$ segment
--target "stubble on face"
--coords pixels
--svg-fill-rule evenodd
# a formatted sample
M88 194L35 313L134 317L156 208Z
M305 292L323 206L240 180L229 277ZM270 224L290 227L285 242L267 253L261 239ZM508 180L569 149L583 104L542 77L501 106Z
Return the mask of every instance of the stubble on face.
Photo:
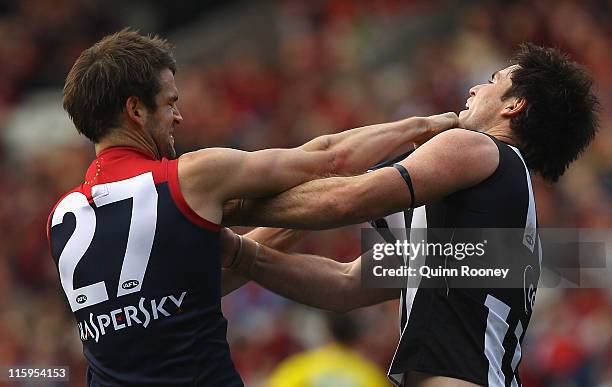
M463 128L484 132L490 127L495 125L500 119L500 114L503 110L504 102L502 98L505 93L511 86L511 74L518 66L513 65L494 73L488 83L477 85L470 89L470 96L466 103L466 109L459 113L460 126Z
M176 158L176 151L174 145L174 130L177 123L175 119L174 109L177 109L175 104L178 97L178 91L175 84L174 76L169 69L165 69L160 74L159 80L160 84L160 92L155 96L156 110L149 115L150 118L145 126L145 130L150 134L161 156L171 159Z

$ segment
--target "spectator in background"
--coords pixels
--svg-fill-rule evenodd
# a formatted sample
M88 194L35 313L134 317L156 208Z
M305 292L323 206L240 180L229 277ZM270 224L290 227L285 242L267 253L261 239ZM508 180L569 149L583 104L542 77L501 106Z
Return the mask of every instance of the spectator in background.
M329 314L325 317L331 337L331 342L319 348L291 356L280 364L272 373L268 382L268 387L381 387L390 385L385 375L379 367L363 357L353 345L358 341L359 337L363 334L353 316L349 314Z

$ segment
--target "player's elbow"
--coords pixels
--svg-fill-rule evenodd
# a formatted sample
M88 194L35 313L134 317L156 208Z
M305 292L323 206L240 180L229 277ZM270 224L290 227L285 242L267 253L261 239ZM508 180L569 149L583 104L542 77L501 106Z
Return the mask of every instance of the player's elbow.
M341 313L346 313L358 308L360 305L355 300L355 286L359 286L354 276L350 269L351 265L350 263L343 263L343 269L336 280L336 285L334 293L331 297L328 298L329 302L327 309L334 312Z
M333 174L341 175L358 173L362 171L351 168L351 163L347 160L349 160L352 149L342 148L331 150L332 165L331 165Z
M354 172L351 169L348 161L352 152L352 150L334 140L334 135L325 135L320 137L319 138L320 144L316 150L324 153L324 157L325 163L323 163L324 167L323 176L328 177L334 175L341 175Z
M337 313L347 313L352 311L356 309L356 306L352 305L348 299L341 299L336 302L332 307L328 308L329 311Z

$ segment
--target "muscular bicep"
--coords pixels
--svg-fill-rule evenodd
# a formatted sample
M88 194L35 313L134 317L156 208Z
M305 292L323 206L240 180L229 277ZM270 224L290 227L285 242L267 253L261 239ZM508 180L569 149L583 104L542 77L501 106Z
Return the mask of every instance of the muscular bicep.
M279 193L306 181L319 177L329 172L335 162L333 158L334 152L326 151L307 151L298 148L290 149L270 149L253 152L248 152L226 148L210 148L180 156L178 167L178 173L181 190L188 204L201 216L213 221L220 221L222 216L222 206L225 201L235 198L254 198L267 196Z
M240 156L231 162L231 166L227 166L228 172L236 177L233 181L225 183L224 192L225 199L260 197L278 193L286 190L306 181L322 176L333 169L334 160L332 152L320 151L308 151L298 148L291 149L269 149L253 152L241 152Z
M244 201L240 207L226 206L227 211L222 222L227 225L241 224L306 229L327 229L366 221L380 213L389 213L410 206L410 195L399 173L394 168L385 168L374 172L362 175L349 177L334 177L316 180L301 185L276 196L264 199Z
M331 169L330 165L334 163L332 152L320 151L306 151L300 148L286 149L271 149L249 152L227 148L211 148L193 153L189 160L185 160L185 170L191 179L197 180L209 191L215 192L222 201L237 198L249 198L266 196L286 190L298 184L320 176Z

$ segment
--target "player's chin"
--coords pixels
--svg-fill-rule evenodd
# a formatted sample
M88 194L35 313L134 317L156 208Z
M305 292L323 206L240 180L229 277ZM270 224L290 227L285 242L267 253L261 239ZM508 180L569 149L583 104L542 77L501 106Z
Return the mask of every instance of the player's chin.
M170 159L174 159L176 156L176 152L174 144L174 139L173 135L170 135L168 141L167 151L166 153L168 158Z
M177 155L174 146L170 147L167 153L167 158L171 160L176 158Z

